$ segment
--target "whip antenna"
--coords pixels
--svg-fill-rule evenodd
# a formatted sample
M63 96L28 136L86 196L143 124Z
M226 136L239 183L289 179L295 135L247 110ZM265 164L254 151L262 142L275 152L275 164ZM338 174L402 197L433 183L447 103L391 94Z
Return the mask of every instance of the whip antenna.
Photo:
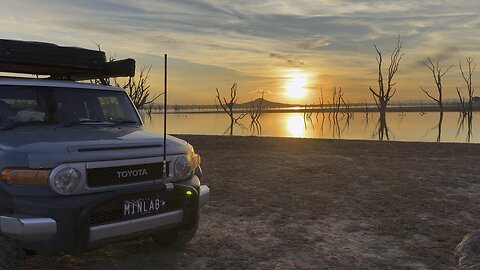
M167 54L165 54L164 57L164 124L163 131L164 135L163 142L163 174L164 182L166 183L168 177L167 172L166 150L167 142L166 135L167 137Z

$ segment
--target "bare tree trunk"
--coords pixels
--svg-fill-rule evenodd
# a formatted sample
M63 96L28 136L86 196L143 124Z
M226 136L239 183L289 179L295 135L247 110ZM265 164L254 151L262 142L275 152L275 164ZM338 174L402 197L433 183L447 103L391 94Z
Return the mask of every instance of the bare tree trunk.
M444 72L440 66L439 61L438 59L436 62L436 64L432 61L430 57L425 58L427 59L424 63L424 64L427 68L431 70L434 80L438 93L438 98L436 98L429 94L429 92L422 87L420 87L423 92L430 98L436 102L438 103L439 107L441 113L443 113L443 91L442 79L445 74L453 67L453 65L449 66Z
M135 105L138 109L142 108L146 105L152 104L158 98L165 93L158 94L152 97L151 98L150 85L148 81L150 77L151 66L144 66L141 70L137 80L135 77L129 77L128 81L124 85L120 85L115 79L114 81L115 85L124 89L130 97Z
M388 139L388 129L386 123L386 113L389 102L396 92L396 88L393 87L397 84L394 81L395 75L398 70L399 65L404 55L401 52L402 46L402 42L399 35L397 40L397 44L390 56L390 64L388 70L387 76L388 77L384 78L383 69L382 71L383 57L381 52L375 44L374 47L377 53L377 57L376 58L378 66L378 89L374 90L371 86L369 89L372 94L380 114L379 122L380 122L379 129L379 137L382 141L384 137Z
M468 70L464 71L461 62L459 62L459 65L462 76L466 84L466 86L468 94L468 113L471 114L473 109L473 101L474 91L472 77L476 67L476 63L475 63L473 58L467 56L466 60L468 68Z
M432 73L437 90L438 94L438 98L433 97L429 92L422 87L420 87L423 92L430 98L435 101L438 105L440 110L439 115L438 129L437 142L441 142L441 131L443 119L443 90L442 79L445 74L454 66L452 65L450 66L443 72L441 67L438 59L435 64L430 57L426 57L424 64Z
M460 114L462 118L465 118L468 112L467 111L467 106L465 104L465 98L461 95L460 90L458 87L456 88L459 99L459 102L457 103L459 111Z
M459 66L461 73L463 79L464 79L466 86L468 97L468 102L466 115L467 117L467 129L468 127L467 136L467 142L471 142L470 141L472 134L472 130L473 108L473 98L475 90L473 86L473 82L472 78L476 67L476 63L475 63L473 58L467 56L466 60L467 66L467 70L463 70L462 62L459 62ZM462 98L460 95L458 88L456 89L459 94L461 102ZM464 115L463 121L465 117L465 112Z
M237 85L238 84L234 83L231 88L230 91L230 99L228 102L223 96L223 102L221 97L220 96L218 88L216 89L216 93L217 93L216 97L224 111L229 115L230 119L230 135L233 135L233 131L234 125L237 121L245 116L245 114L243 114L237 118L234 117L234 106L235 106L238 99L237 96Z

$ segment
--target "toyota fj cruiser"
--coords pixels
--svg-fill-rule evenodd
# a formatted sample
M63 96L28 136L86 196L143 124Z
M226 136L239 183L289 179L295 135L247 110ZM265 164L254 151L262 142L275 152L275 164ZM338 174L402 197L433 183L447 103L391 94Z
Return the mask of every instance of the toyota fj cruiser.
M0 77L0 269L22 268L25 264L25 253L53 254L78 253L113 242L132 239L142 236L152 236L161 245L180 246L189 241L195 234L199 218L199 210L209 199L209 188L199 182L202 175L200 158L189 143L168 135L165 144L163 135L145 131L139 114L124 90L116 87L77 82L68 78L87 78L92 69L76 69L70 73L64 68L58 69L53 62L50 66L15 64L15 48L21 47L8 42L3 51L0 41L0 71L18 72L26 67L31 73L50 74L50 79ZM64 47L47 47L56 45L34 43L27 46L31 52L40 46L56 51ZM115 72L106 68L103 73L113 77ZM100 61L103 69L106 63Z

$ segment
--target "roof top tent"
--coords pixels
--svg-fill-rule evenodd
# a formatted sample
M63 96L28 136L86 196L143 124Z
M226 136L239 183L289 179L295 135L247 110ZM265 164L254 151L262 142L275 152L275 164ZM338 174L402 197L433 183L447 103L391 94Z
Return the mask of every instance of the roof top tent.
M135 59L127 59L107 62L105 52L97 50L92 50L75 47L69 47L59 46L55 44L29 41L8 40L0 39L0 72L21 73L39 75L45 75L52 79L59 79L79 81L84 80L119 77L129 77L135 75Z

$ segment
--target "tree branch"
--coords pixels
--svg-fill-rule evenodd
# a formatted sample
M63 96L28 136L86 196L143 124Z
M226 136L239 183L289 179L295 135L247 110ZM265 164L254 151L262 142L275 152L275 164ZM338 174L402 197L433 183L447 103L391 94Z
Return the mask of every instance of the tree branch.
M434 97L429 94L423 87L420 87L423 92L430 98L438 103L440 103L440 101Z

